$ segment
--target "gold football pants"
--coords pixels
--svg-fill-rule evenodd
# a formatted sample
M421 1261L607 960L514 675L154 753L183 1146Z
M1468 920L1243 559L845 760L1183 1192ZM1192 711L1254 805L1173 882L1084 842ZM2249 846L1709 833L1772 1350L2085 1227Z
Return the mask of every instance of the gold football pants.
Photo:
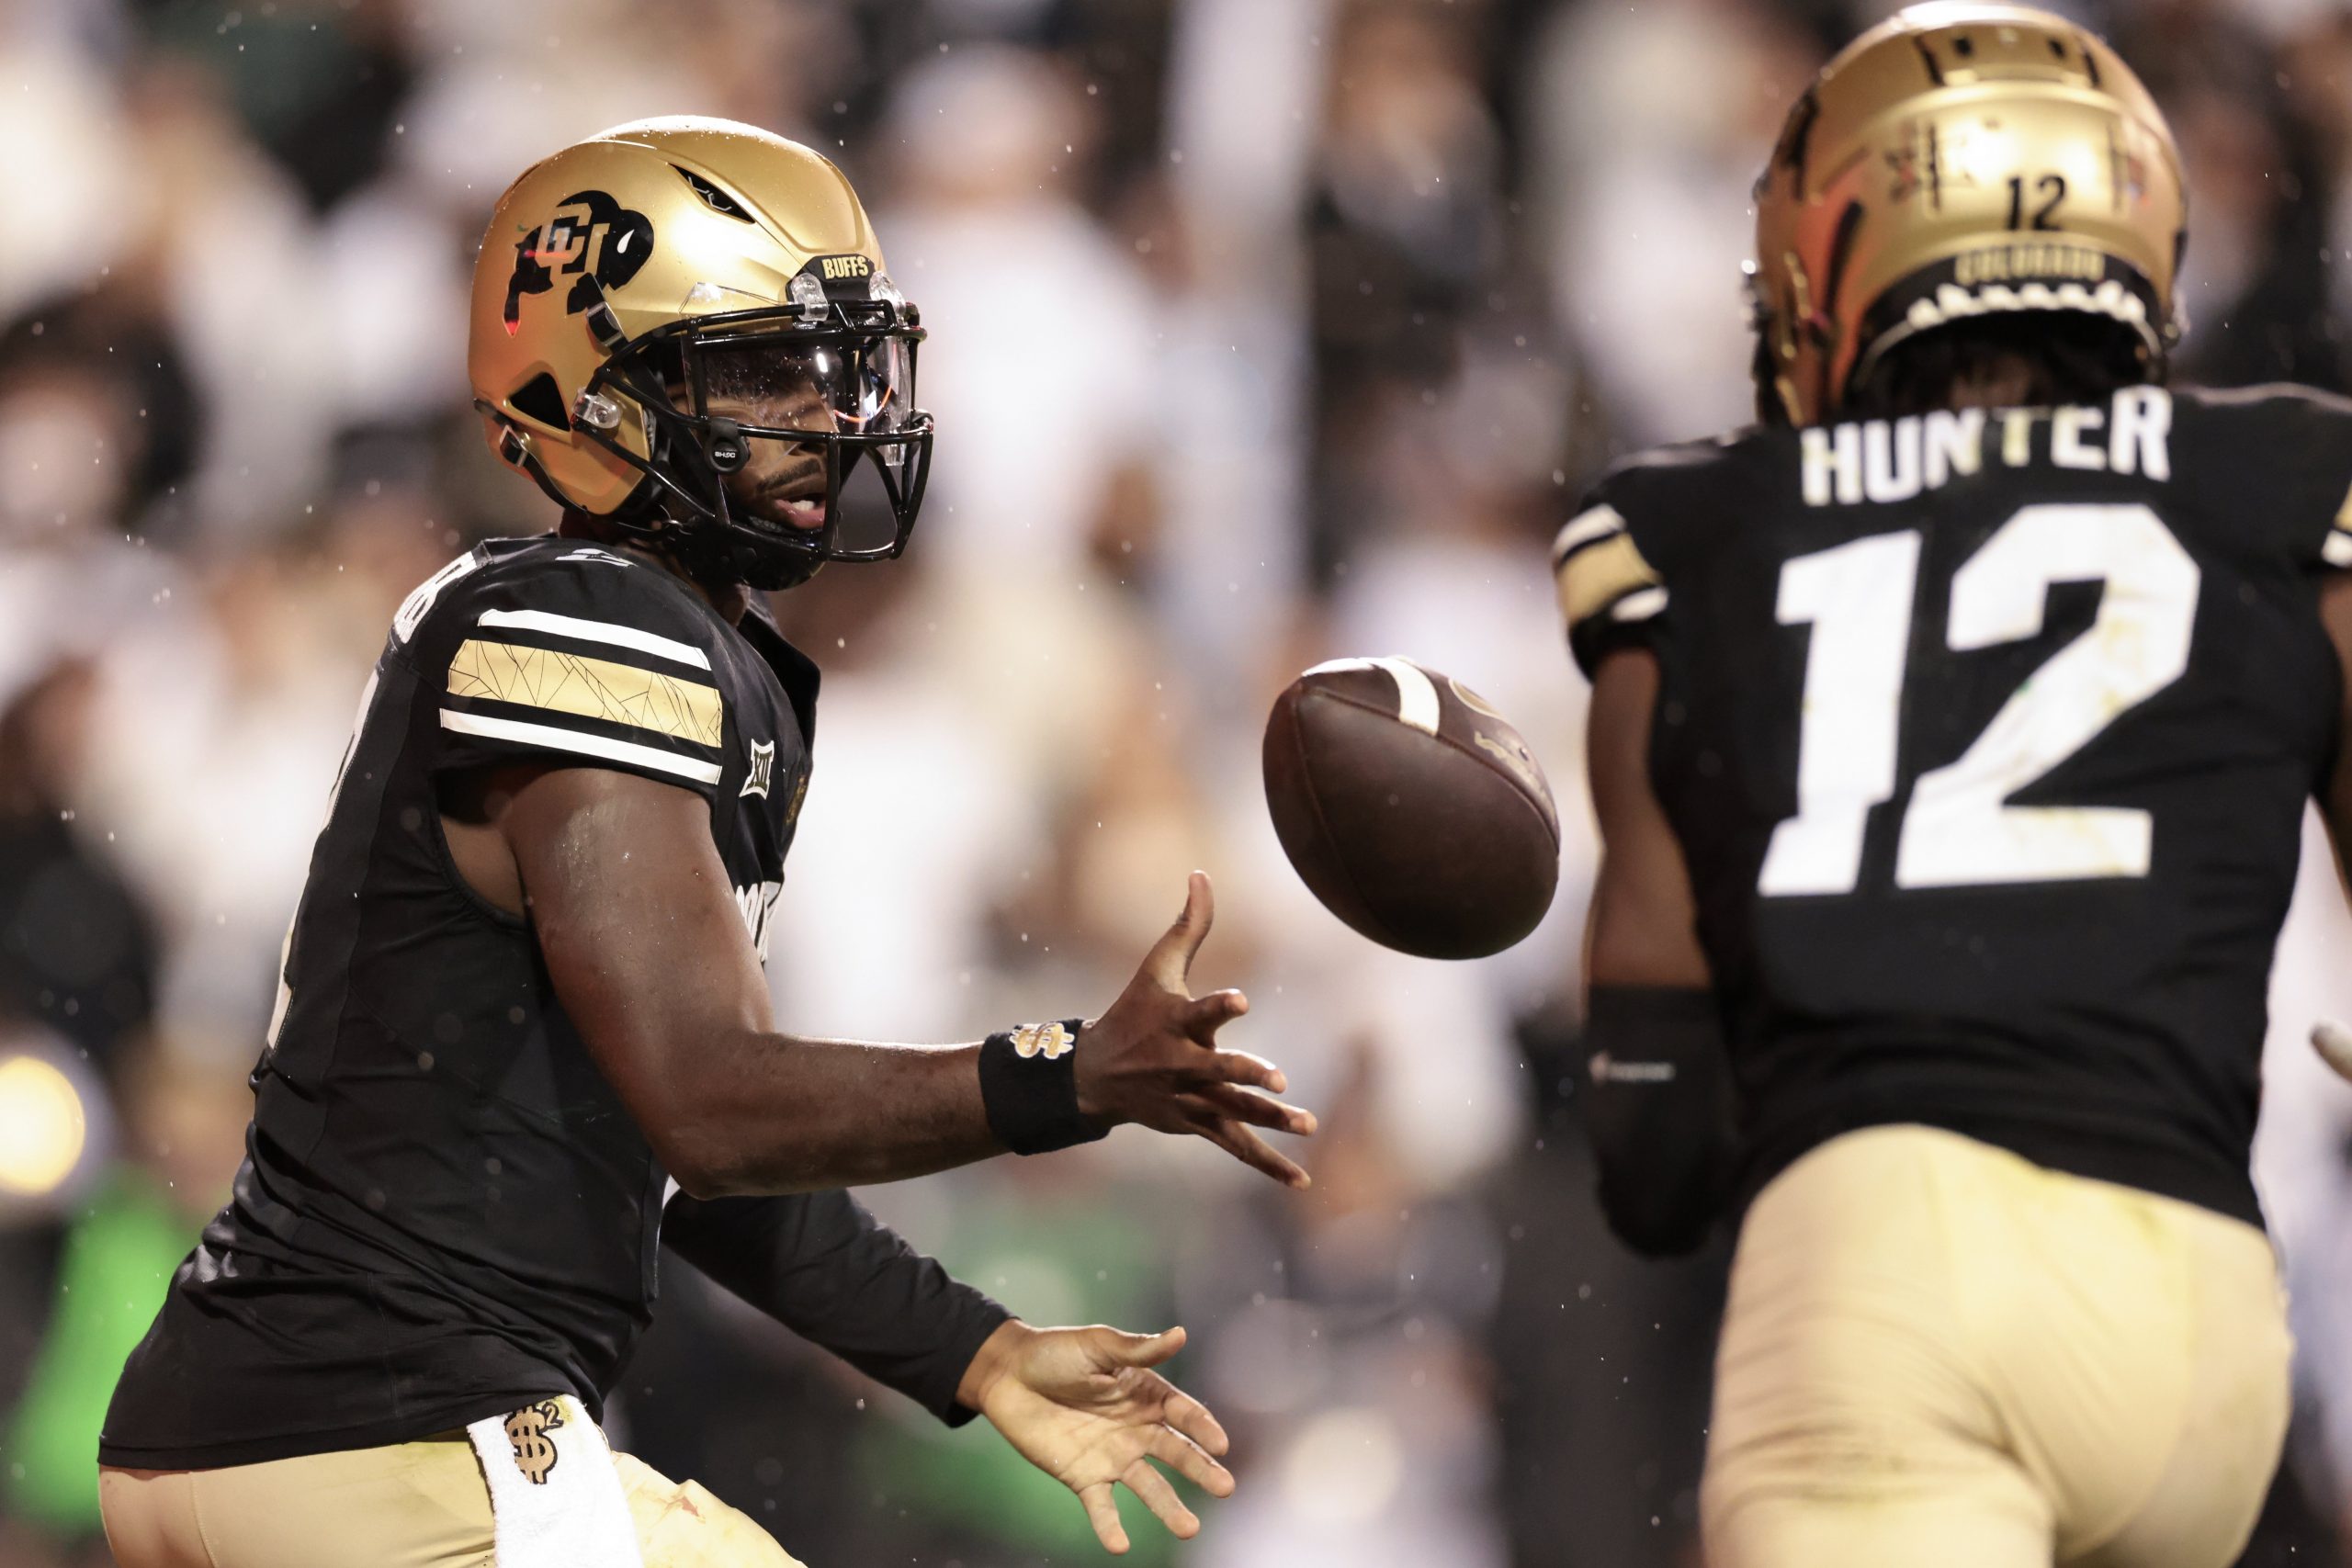
M119 1568L494 1568L491 1497L471 1445L458 1433L450 1438L212 1470L165 1472L101 1469L101 1494L106 1531ZM695 1483L674 1483L628 1454L612 1454L633 1519L645 1568L801 1568L760 1526Z
M1974 1140L1912 1125L1850 1133L1815 1149L1769 1184L1749 1211L1739 1239L1720 1349L1702 1513L1712 1568L2225 1568L2245 1546L2276 1467L2289 1415L2290 1335L2272 1252L2256 1228L2195 1206L2043 1168Z

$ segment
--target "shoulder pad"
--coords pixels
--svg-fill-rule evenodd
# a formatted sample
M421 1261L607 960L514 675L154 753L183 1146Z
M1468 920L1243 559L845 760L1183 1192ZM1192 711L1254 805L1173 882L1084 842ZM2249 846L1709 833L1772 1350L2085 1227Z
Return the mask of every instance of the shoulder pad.
M571 539L549 538L516 545L495 541L443 570L411 597L393 630L423 680L440 687L441 769L480 766L527 757L597 763L708 788L717 784L727 712L713 658L722 628L684 587L656 569Z
M1667 594L1658 573L1639 550L1622 513L1612 505L1602 501L1581 511L1560 529L1553 545L1552 566L1562 611L1571 631L1597 615L1609 615L1620 620L1646 618L1664 607Z
M1773 433L1750 426L1724 435L1648 449L1620 460L1606 471L1554 539L1551 562L1559 601L1577 660L1589 675L1610 649L1645 638L1642 628L1666 612L1669 602L1668 577L1676 561L1706 546L1690 534L1693 518L1711 528L1721 519L1743 514L1737 492L1752 483L1761 441Z

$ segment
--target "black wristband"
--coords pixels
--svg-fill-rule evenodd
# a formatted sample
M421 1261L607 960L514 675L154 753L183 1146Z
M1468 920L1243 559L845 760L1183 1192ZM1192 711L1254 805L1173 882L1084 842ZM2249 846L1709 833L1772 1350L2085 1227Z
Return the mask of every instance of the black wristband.
M1080 1113L1075 1074L1075 1055L1084 1025L1082 1019L1030 1025L989 1036L980 1047L978 1068L984 1111L991 1132L1009 1150L1021 1155L1039 1154L1101 1139L1108 1132Z

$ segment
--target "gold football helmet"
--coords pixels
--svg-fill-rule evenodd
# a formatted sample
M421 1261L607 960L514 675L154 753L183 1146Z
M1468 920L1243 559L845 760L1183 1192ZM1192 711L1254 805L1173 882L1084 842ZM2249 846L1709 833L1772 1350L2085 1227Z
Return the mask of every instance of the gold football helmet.
M2180 156L2162 114L2137 77L2101 39L2061 17L2022 6L1943 0L1911 6L1861 36L1825 66L1793 107L1755 193L1758 245L1751 274L1759 407L1767 418L1813 424L1833 413L1892 348L1917 333L1996 311L2060 310L2106 316L2137 334L2143 364L2156 378L2181 330L2174 287L2186 232Z
M469 374L493 449L565 507L607 519L625 534L673 552L698 572L770 589L801 581L827 560L891 558L903 549L920 504L931 455L932 421L913 404L919 315L890 282L865 210L842 172L810 149L744 124L681 116L623 124L555 153L526 172L498 201L473 274ZM843 483L863 458L878 477L885 503L865 518L844 516Z

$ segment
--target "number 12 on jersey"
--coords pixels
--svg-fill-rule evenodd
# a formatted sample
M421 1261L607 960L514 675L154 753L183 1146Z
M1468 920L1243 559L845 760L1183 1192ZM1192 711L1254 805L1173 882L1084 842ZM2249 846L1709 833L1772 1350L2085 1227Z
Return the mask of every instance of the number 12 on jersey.
M2200 581L2199 568L2154 513L2143 504L2035 504L2019 509L1956 572L1944 639L1958 653L2038 636L2052 584L2089 580L2105 584L2095 624L2052 657L2009 698L1962 756L1917 778L1900 829L1894 881L1902 889L2146 875L2150 863L2153 822L2143 809L2092 807L2012 807L2007 801L2082 749L2125 711L2175 682L2186 671ZM1867 537L1786 562L1778 583L1777 620L1814 627L1803 689L1795 815L1777 824L1762 864L1758 891L1766 896L1836 895L1858 886L1869 810L1893 797L1897 783L1898 736L1922 536L1908 530Z

